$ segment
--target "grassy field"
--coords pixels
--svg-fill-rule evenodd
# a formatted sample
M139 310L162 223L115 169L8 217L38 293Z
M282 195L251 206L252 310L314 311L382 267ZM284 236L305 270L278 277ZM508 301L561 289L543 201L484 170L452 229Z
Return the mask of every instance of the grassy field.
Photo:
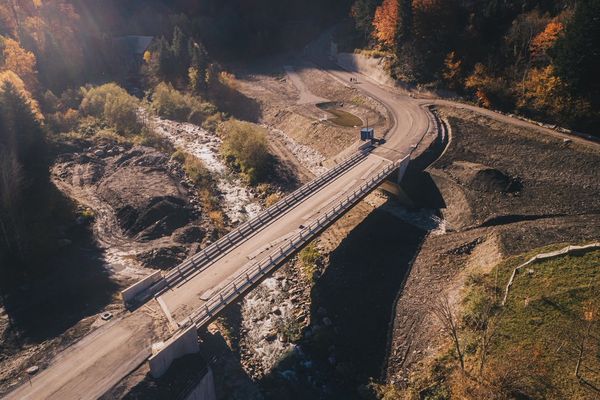
M600 324L598 320L600 308L600 251L567 255L528 265L517 274L504 307L499 305L509 278L514 268L536 253L545 252L546 248L506 260L488 275L471 277L462 315L464 344L468 372L479 385L485 386L493 392L506 394L498 398L526 398L595 399L600 398ZM483 352L482 339L486 334L489 339L484 366L479 374ZM575 370L579 360L578 377ZM552 250L562 246L551 246Z

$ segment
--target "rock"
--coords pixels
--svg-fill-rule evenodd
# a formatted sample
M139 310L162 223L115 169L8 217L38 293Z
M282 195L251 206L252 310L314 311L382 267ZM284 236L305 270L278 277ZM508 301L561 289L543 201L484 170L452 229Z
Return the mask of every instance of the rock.
M280 316L282 315L282 312L280 308L278 307L273 307L271 311L271 313L275 315Z
M27 367L26 371L29 375L33 375L37 373L39 371L39 367L37 366L33 366L28 368Z
M100 149L93 151L93 154L98 157L104 157L105 153L105 151Z
M274 332L269 332L263 336L263 339L269 342L271 342L277 338L277 334Z

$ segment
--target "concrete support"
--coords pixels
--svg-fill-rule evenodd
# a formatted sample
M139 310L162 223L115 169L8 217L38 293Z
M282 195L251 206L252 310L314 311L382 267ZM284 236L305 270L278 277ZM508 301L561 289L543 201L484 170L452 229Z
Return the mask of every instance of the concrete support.
M161 349L149 358L150 369L151 375L155 378L162 376L167 370L174 360L187 354L197 353L199 349L197 331L195 325L191 325L190 327L174 336L165 343Z
M209 366L208 371L199 383L190 393L186 395L185 400L216 400L216 395L214 383L214 378L212 370Z
M122 299L125 304L131 303L135 298L138 295L151 286L163 279L161 271L157 271L135 283L122 291L121 292Z

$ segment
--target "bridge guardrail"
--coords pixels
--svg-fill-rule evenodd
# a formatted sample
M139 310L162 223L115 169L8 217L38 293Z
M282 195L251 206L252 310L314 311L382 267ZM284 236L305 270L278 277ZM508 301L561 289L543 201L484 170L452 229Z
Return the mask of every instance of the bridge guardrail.
M193 272L198 272L213 259L234 246L250 234L255 232L266 223L279 216L285 211L335 177L341 174L366 157L373 147L361 149L357 152L312 181L286 196L274 205L262 211L255 217L242 224L209 246L183 262L165 276L161 288L154 290L159 293L189 277ZM148 297L156 293L145 293L140 296Z
M410 157L406 155L403 159L389 165L354 191L343 200L330 208L325 214L303 229L296 235L288 239L289 245L282 247L274 253L270 254L268 258L257 262L240 274L207 301L204 306L190 316L182 326L192 323L199 329L206 324L219 312L289 256L298 248L305 244L308 240L312 239L314 233L318 232L363 196L374 188L396 168L404 168Z

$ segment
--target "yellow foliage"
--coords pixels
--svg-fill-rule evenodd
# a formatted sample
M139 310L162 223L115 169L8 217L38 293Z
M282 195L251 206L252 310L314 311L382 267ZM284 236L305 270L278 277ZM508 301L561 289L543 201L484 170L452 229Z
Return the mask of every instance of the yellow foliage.
M451 51L446 57L444 63L443 77L448 83L451 88L455 89L460 86L460 78L462 65L462 61L459 59L454 51Z
M383 45L389 47L393 47L396 42L396 38L398 30L399 18L399 7L398 0L384 0L382 4L376 8L373 23L374 30L373 31L373 37Z
M567 115L572 116L583 115L590 111L591 107L589 103L581 99L573 99L568 93L567 87L561 79L555 75L554 66L550 65L544 68L534 68L528 74L522 85L522 93L518 100L517 106L521 108L528 108L539 112L543 112L558 117Z
M152 58L152 53L150 51L146 50L143 55L144 62L145 61L148 65L151 62Z
M488 91L490 87L494 86L495 82L494 78L489 75L487 70L485 66L479 62L475 66L473 74L468 77L465 82L465 87L468 89L475 89L475 95L482 106L487 108L491 107L491 102L489 98L489 93Z
M18 42L9 38L1 38L3 46L3 57L4 63L0 66L0 70L9 70L15 73L22 79L29 91L34 91L37 86L37 79L36 58L33 53L22 48Z
M28 102L32 112L38 121L43 121L44 119L39 106L38 102L34 99L21 78L14 72L10 70L6 70L4 71L0 71L0 92L6 81L11 82L17 90L26 100Z

